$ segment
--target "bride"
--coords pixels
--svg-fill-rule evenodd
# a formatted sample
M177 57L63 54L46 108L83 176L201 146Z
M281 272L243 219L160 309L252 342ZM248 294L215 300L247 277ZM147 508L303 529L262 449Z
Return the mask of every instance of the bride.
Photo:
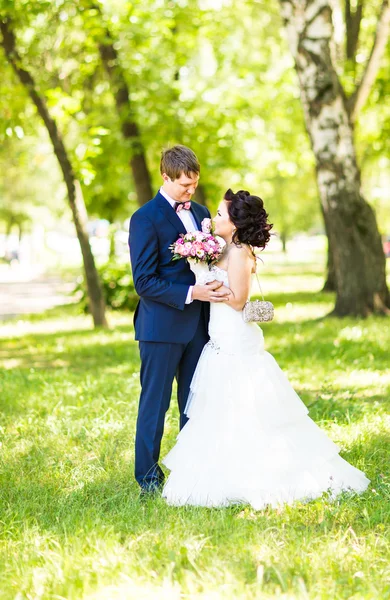
M339 456L339 449L308 416L308 411L271 355L265 351L262 330L254 323L244 323L242 310L250 292L251 275L257 264L251 247L264 248L270 239L270 225L261 199L245 191L233 192L228 190L214 220L216 234L226 241L226 249L218 265L211 267L214 277L231 290L228 302L210 304L209 341L204 348L193 377L185 412L189 420L178 436L176 444L163 461L171 472L163 490L163 496L169 504L221 507L234 503L249 503L255 509L317 498L328 490L333 496L343 491L363 492L369 483L364 474Z

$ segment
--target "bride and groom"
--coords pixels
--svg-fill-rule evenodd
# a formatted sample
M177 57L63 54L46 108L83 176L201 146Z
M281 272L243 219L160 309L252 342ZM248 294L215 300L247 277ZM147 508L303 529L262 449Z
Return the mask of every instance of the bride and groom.
M139 343L141 362L141 390L135 442L135 477L145 495L162 488L162 494L169 504L220 507L235 503L249 503L256 509L316 498L326 491L334 495L344 490L364 491L369 482L365 475L339 456L339 449L308 416L308 411L271 355L265 351L262 330L254 323L245 323L242 317L242 309L250 293L251 274L256 268L252 247L264 248L269 240L271 227L261 199L243 191L226 193L214 220L215 234L224 239L226 246L218 265L211 267L214 281L206 285L196 285L193 273L185 260L172 261L171 245L182 234L201 229L202 219L211 217L207 208L190 200L198 184L200 168L196 155L187 147L178 145L163 152L160 167L163 183L155 198L136 211L131 219L129 241L134 283L140 299L134 318L136 339ZM175 445L163 461L171 472L164 486L164 473L158 463L165 416L170 403L173 381L176 376L180 417L180 432Z

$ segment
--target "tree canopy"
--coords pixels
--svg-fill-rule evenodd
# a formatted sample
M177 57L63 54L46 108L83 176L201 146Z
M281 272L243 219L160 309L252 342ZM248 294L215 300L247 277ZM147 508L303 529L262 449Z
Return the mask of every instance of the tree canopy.
M262 196L275 224L275 230L286 236L321 224L314 170L314 160L305 130L297 80L283 31L279 5L275 0L220 2L210 0L177 2L108 0L104 2L57 0L52 1L1 0L0 16L10 15L17 35L19 48L63 133L80 181L90 215L116 220L126 219L137 206L137 196L129 166L133 141L122 136L121 121L115 103L115 92L99 51L99 44L107 42L108 32L126 81L129 94L128 110L137 125L154 189L160 184L158 165L161 148L179 142L190 146L198 154L202 168L201 181L212 210L227 187L246 188ZM26 207L43 202L39 189L51 187L50 198L64 196L64 187L55 165L51 163L49 180L43 168L34 170L38 191L30 183L30 174L23 164L34 165L45 148L45 160L50 161L46 134L26 96L1 53L1 135L0 162L12 161L28 192L25 196L14 187L12 169L2 169L1 184L3 205L9 195L24 196L26 214L38 214ZM388 104L390 55L388 47L379 75L356 127L356 139L366 195L378 211L383 234L390 226L383 196L388 185L389 152L387 131L390 121ZM358 78L375 24L376 2L367 7L360 25L359 49L354 60L340 60L339 68L346 90Z

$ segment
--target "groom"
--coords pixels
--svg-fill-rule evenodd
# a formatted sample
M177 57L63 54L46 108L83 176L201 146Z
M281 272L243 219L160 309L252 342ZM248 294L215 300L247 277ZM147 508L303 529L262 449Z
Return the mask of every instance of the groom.
M172 254L169 246L177 240L180 234L200 229L203 218L210 218L210 214L206 207L191 201L199 181L200 165L194 152L181 144L162 152L160 168L163 183L157 195L134 213L131 219L129 240L131 261L135 288L140 298L134 317L135 339L139 341L141 364L141 390L135 442L135 476L143 493L154 492L163 484L164 474L158 463L164 426L165 414L169 407L173 381L176 376L181 429L187 421L184 411L192 377L202 350L208 339L209 302L220 302L225 300L227 293L218 290L222 283L215 281L206 286L194 285L195 278L186 260L172 261Z

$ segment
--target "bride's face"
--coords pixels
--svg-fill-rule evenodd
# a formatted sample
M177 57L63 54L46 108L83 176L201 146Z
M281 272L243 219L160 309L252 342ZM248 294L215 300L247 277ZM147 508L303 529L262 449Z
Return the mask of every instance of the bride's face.
M229 217L226 200L223 200L218 207L217 214L213 220L214 224L214 228L215 234L221 237L228 243L230 243L233 234L234 226Z

